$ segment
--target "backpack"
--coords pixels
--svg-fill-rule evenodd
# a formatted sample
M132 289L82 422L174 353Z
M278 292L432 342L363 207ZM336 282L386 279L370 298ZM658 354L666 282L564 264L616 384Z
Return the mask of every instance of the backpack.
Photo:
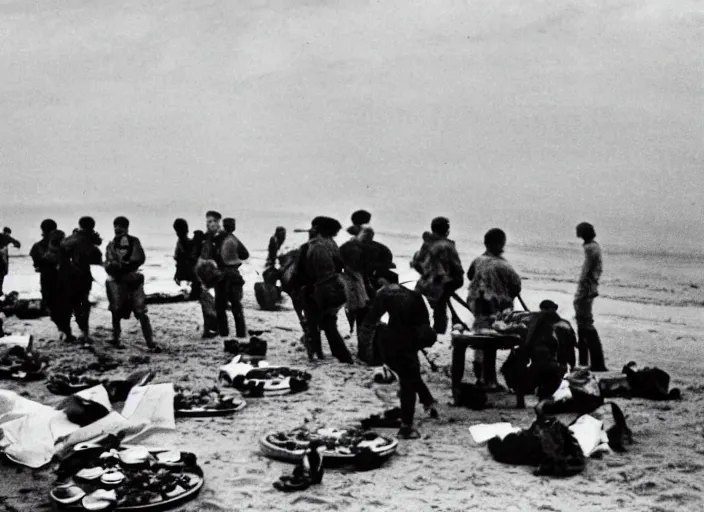
M509 464L538 466L534 474L561 477L572 476L583 471L586 465L586 459L578 442L567 427L554 418L546 417L540 417L526 430L510 434L502 440L498 437L489 441L488 448L495 460Z
M677 387L669 391L670 376L666 372L656 367L637 370L635 362L629 362L623 369L623 373L627 375L628 382L631 388L632 396L642 398L654 400L675 400L681 398L681 392Z

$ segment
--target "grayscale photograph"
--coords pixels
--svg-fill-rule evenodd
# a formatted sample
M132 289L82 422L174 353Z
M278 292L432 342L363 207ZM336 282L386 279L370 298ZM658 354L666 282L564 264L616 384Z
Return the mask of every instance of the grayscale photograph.
M704 121L704 0L0 0L0 512L239 512L540 512L672 512L704 510Z

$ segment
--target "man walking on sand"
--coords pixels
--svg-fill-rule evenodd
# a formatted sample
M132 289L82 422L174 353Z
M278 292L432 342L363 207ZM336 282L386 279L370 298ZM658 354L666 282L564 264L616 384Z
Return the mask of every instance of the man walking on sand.
M49 311L51 319L58 327L60 324L57 314L61 307L58 303L59 296L58 291L59 282L58 269L58 254L56 250L57 247L55 243L52 244L52 239L56 240L57 223L52 219L45 219L40 226L42 234L42 239L34 244L29 252L32 259L35 271L40 274L40 286L43 305Z
M382 285L375 298L361 330L365 332L365 337L371 339L374 331L383 316L388 313L389 317L388 326L382 330L377 344L383 360L399 377L401 414L402 424L397 436L406 439L417 439L421 436L414 427L415 406L417 397L430 417L437 418L436 402L421 376L418 351L430 346L436 341L437 335L430 325L429 314L422 296L418 292L409 290L398 284L398 278L393 272L380 275L379 280Z
M70 321L71 311L75 315L76 321L82 333L84 343L92 343L89 334L89 322L91 305L89 298L93 280L91 265L102 265L102 254L99 247L102 243L101 237L95 230L95 220L91 217L82 217L79 221L79 228L74 230L73 234L62 241L60 247L60 254L59 273L64 295L70 300L69 307L63 312L69 317L62 319L62 325L67 326L66 341L71 343L74 339L70 331Z
M341 226L337 220L323 216L315 218L312 222L310 233L311 239L301 247L291 282L292 288L300 295L309 343L307 347L310 360L316 355L320 360L324 358L321 339L321 330L325 332L333 356L343 363L353 363L352 357L337 328L337 313L346 301L345 291L341 276L344 267L338 247L333 238L339 233Z
M431 224L431 231L423 234L423 244L418 252L414 256L410 266L421 274L415 289L427 298L434 312L434 328L438 334L443 334L447 331L448 321L447 311L449 298L462 286L464 278L464 271L454 242L448 238L450 231L450 221L444 217L436 217Z
M580 366L587 366L591 361L590 370L597 372L607 371L600 337L594 325L593 308L594 299L598 296L598 284L603 271L602 252L600 246L595 240L596 234L594 226L584 221L576 227L576 236L584 241L584 251L585 257L579 279L574 301L575 316L578 329L578 360Z
M105 267L108 277L106 287L112 318L113 336L112 343L116 349L122 348L121 341L121 319L128 319L131 313L139 320L145 340L151 352L160 352L159 347L154 343L152 329L145 302L144 277L138 270L146 262L145 254L139 239L129 234L129 220L124 217L117 217L113 222L115 237L107 246Z

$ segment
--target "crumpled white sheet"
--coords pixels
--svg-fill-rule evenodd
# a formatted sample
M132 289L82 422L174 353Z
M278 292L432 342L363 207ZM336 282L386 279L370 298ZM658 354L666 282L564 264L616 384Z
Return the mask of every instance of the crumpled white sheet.
M64 412L55 409L24 398L8 390L0 390L0 447L10 459L19 464L34 468L38 468L50 462L55 454L60 454L79 443L95 440L110 434L126 433L126 442L144 438L155 432L175 429L173 405L174 392L172 384L159 384L133 388L125 403L122 414L112 410L106 389L101 385L76 393L83 398L100 404L110 411L108 415L93 423L82 428L70 421Z
M469 431L476 443L481 445L496 437L503 439L509 434L518 432L522 430L521 428L512 426L511 423L505 422L500 423L488 424L478 424L469 427Z

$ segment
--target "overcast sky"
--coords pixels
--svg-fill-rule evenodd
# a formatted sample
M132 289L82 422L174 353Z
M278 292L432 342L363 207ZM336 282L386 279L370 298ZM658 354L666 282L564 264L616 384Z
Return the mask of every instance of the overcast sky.
M2 221L54 204L76 205L76 210L136 202L159 211L185 205L198 210L217 203L248 211L267 210L345 213L364 205L400 231L421 228L436 214L447 214L474 233L496 225L549 242L569 238L576 221L592 219L605 239L652 249L702 249L704 236L704 124L704 4L694 0L502 0L266 1L192 0L54 1L0 0L0 171L2 175Z

